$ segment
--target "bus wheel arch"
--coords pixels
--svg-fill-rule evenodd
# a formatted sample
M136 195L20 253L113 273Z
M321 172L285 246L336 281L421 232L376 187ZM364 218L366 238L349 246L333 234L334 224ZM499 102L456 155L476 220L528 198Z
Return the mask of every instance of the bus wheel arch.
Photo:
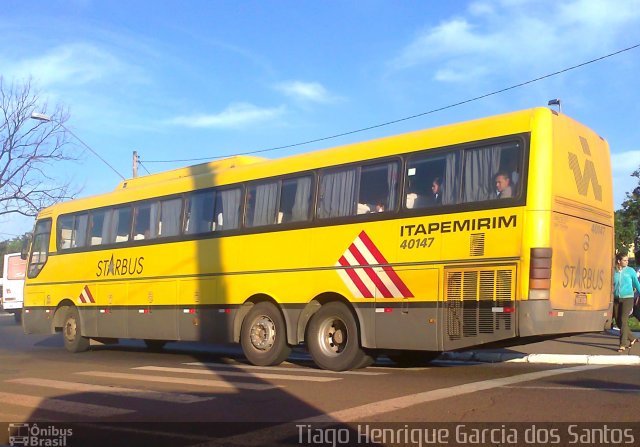
M82 335L83 322L80 316L80 312L76 306L68 303L64 305L61 304L56 312L53 325L57 328L59 323L62 334L65 348L70 352L77 353L87 351L90 347L90 339Z
M234 318L233 325L233 330L232 334L234 343L240 342L242 324L247 315L255 305L261 302L270 302L278 308L284 319L286 326L287 338L289 344L294 345L299 342L292 336L296 333L292 328L292 324L289 316L287 313L283 312L280 306L274 298L266 294L255 294L247 299L238 309Z
M324 292L309 302L300 315L298 322L297 333L297 343L301 343L305 340L307 327L311 318L320 309L322 305L335 301L344 303L352 312L358 326L359 340L362 347L369 348L375 347L375 334L371 331L364 330L362 322L365 321L365 316L344 296L336 292Z
M240 330L240 343L246 358L253 364L259 366L273 366L281 363L289 356L291 349L287 337L288 332L285 317L280 308L272 299L259 299L247 302L242 306L244 317L235 321L241 321Z
M68 308L75 307L75 305L71 299L65 299L60 302L56 308L51 324L51 333L61 332L63 328L64 323L64 319L68 311Z
M317 365L324 369L339 371L362 368L373 363L374 359L362 346L360 317L355 309L346 299L334 298L325 295L318 300L321 305L312 315L306 327L305 338L309 352Z

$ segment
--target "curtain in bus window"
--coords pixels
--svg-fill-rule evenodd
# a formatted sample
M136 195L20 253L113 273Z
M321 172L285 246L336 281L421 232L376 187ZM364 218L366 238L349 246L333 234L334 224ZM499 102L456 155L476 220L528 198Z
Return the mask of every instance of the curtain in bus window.
M83 214L75 216L74 229L74 237L72 243L72 247L84 247L86 244L86 239L88 224L88 214Z
M109 244L115 242L115 234L114 227L115 229L114 216L114 210L109 209L105 213L104 222L103 222L101 238L102 240L102 244Z
M446 155L445 160L445 171L442 186L443 186L442 197L442 205L450 204L454 204L457 202L458 190L456 179L458 178L457 171L457 153L451 153Z
M241 190L239 189L233 189L221 191L217 195L221 198L217 203L221 204L222 208L220 211L217 207L216 209L217 222L224 230L237 229L239 225Z
M395 209L397 201L398 177L399 167L397 163L392 163L388 165L387 179L388 189L388 196L385 210L389 211Z
M255 207L252 222L249 222L250 226L259 226L273 224L275 223L276 208L278 195L278 183L273 182L273 183L262 184L255 187Z
M310 202L312 181L310 177L303 177L296 180L297 184L291 219L292 222L305 221L309 219L309 206Z
M500 156L500 146L494 146L492 147L468 150L464 152L463 193L463 202L484 201L496 198L495 188L493 182L493 177L499 168Z
M181 209L182 201L180 197L175 199L166 200L161 202L161 216L159 224L159 236L164 237L179 235L180 230L180 225Z
M320 194L317 213L320 218L326 218L346 216L353 214L353 210L355 202L356 186L356 168L351 169L331 172L325 172L322 178L320 186Z

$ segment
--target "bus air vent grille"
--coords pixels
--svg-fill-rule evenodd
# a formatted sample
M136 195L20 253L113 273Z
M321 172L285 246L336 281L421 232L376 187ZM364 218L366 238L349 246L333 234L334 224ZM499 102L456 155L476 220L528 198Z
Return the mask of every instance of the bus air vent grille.
M470 256L483 256L485 251L485 233L480 233L478 234L471 234L470 249Z
M515 266L481 269L470 269L450 270L446 271L447 335L450 340L459 340L463 338L472 338L503 331L511 331L513 313L496 310L513 307L514 282Z

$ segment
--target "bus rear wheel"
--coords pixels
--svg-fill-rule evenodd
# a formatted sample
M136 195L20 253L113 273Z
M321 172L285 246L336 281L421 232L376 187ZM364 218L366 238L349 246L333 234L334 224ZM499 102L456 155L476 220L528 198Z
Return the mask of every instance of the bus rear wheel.
M357 323L350 309L344 304L340 302L331 302L322 306L313 316L310 322L307 333L307 343L308 349L315 363L321 368L334 371L342 371L364 367L372 364L373 358L362 349L359 342L359 333Z
M243 321L241 331L241 344L244 354L249 362L258 366L273 366L282 363L289 355L291 351L291 347L287 344L286 329L283 317L275 305L269 302L261 302L253 306Z
M79 317L79 313L76 307L69 307L65 314L62 330L65 349L74 353L87 351L90 346L90 339L81 335L81 322Z

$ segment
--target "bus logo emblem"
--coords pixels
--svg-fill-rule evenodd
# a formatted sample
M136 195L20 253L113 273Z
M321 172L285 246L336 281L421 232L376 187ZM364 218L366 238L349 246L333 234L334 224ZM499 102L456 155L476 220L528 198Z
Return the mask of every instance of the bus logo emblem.
M414 296L392 267L388 265L387 261L366 233L362 231L350 245L336 263L337 271L343 282L356 298L372 298L376 297L393 298L410 298Z
M596 200L602 201L602 188L598 181L595 166L593 162L590 158L585 160L584 171L581 170L578 157L575 153L569 152L568 155L569 166L573 173L578 191L579 194L586 197L588 192L589 184L592 185L593 192ZM579 137L583 153L590 157L591 154L588 142L584 137Z

